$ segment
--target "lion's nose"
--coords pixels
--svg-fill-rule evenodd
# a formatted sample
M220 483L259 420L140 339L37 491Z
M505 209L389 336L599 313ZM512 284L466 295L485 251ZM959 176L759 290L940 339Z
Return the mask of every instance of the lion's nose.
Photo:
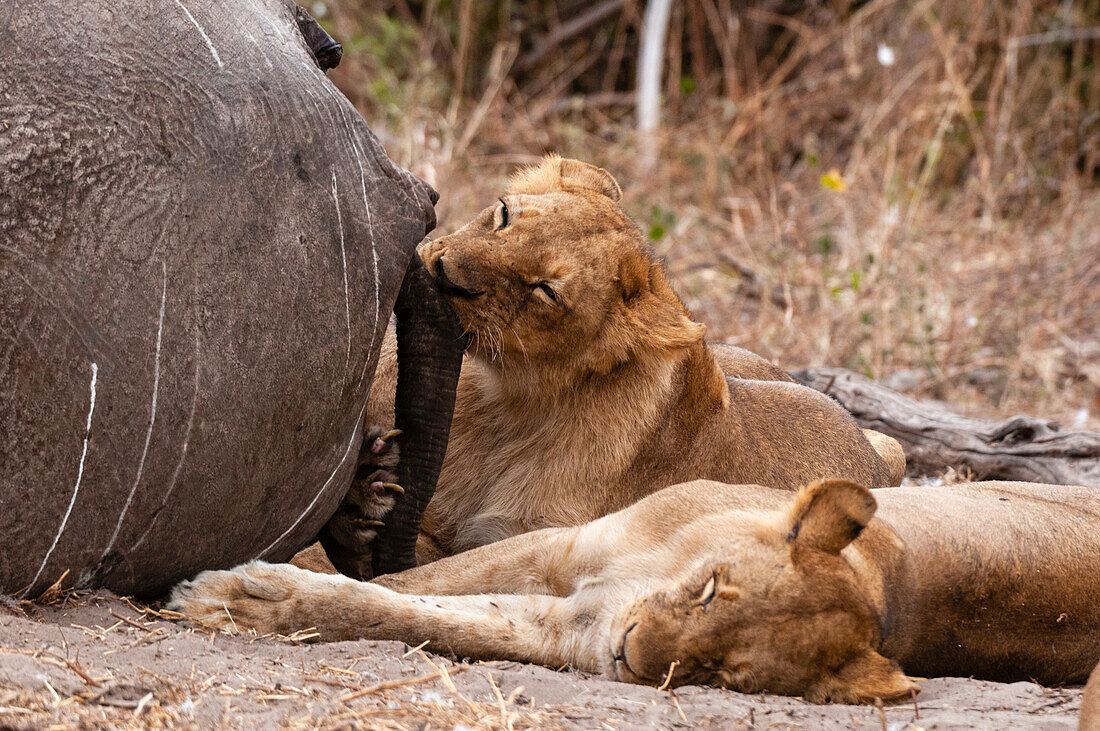
M435 279L439 287L445 294L462 298L473 298L484 293L484 289L476 289L465 283L463 278L453 265L442 256L437 261L435 267Z

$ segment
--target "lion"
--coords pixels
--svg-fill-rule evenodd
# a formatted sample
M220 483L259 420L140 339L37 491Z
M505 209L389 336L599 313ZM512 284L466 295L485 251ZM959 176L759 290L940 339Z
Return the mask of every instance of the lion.
M1100 665L1099 663L1090 676L1084 692L1081 709L1079 727L1079 731L1100 731Z
M920 689L906 673L924 676L971 676L998 681L1035 680L1044 684L1082 683L1100 654L1100 494L1095 488L996 482L869 490L848 480L822 480L794 494L769 487L700 481L665 488L620 511L580 526L548 528L506 539L369 583L254 561L230 571L205 572L175 589L169 606L205 625L287 634L313 626L321 641L358 639L397 640L462 657L533 662L553 668L567 666L629 682L653 685L709 684L739 691L800 695L812 702L868 703L907 700ZM936 514L929 514L930 489L935 493Z
M875 488L899 483L904 471L904 455L898 442L882 434L861 431L854 419L831 398L794 382L784 370L742 348L704 342L705 331L672 290L661 264L621 205L621 188L607 170L553 155L515 175L507 192L460 230L421 246L421 256L455 310L469 340L459 382L449 444L434 497L426 509L416 555L420 564L535 529L581 524L624 507L662 487L699 478L793 490L818 478L843 476ZM397 371L392 328L383 348L368 407L368 423L392 424ZM361 550L375 533L367 527ZM376 521L384 510L372 509L368 516Z

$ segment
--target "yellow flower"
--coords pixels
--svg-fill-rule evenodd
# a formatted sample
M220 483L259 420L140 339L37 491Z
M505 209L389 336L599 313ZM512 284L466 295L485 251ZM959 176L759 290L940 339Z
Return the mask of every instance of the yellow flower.
M845 192L847 188L847 183L838 169L833 168L821 176L820 181L821 185L826 188L841 193Z

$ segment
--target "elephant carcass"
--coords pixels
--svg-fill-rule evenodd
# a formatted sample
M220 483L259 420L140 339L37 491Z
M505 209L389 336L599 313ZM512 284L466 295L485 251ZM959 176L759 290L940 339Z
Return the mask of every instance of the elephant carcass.
M405 319L402 361L411 364L398 413L406 433L400 477L412 494L400 517L411 534L443 461L461 347L452 314L439 309L414 247L434 224L435 191L391 162L354 108L327 79L317 63L334 58L331 45L315 58L299 23L310 21L288 0L9 0L0 7L0 333L0 591L33 596L70 570L65 584L151 596L204 568L226 567L254 557L284 561L316 535L348 490L360 446L365 406L389 313L396 306Z

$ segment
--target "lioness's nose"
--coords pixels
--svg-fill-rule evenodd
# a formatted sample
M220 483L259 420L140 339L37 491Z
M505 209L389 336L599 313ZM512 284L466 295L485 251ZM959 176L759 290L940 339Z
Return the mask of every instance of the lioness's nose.
M440 256L436 262L434 276L439 287L445 294L465 298L472 298L484 293L484 289L479 289L467 281L460 269L447 260L445 256Z

